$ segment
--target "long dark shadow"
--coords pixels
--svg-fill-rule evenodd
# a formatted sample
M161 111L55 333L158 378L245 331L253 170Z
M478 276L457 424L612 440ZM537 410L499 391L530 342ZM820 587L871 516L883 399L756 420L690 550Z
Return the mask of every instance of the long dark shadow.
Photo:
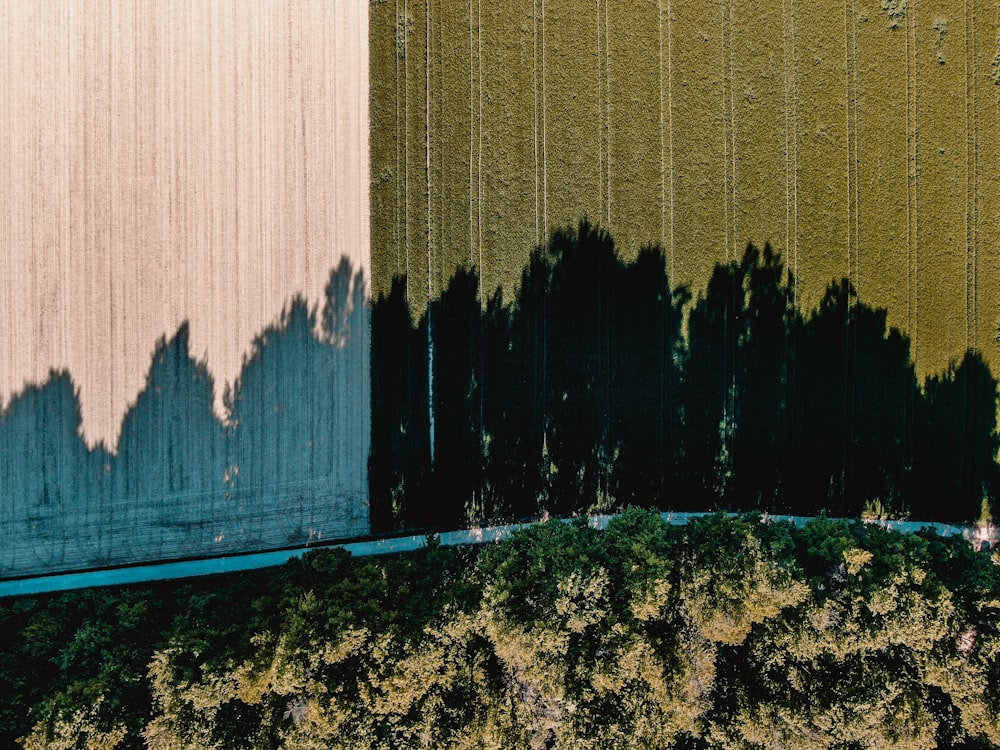
M741 258L715 267L703 291L694 299L686 288L671 286L661 248L647 246L631 261L622 260L610 235L584 220L576 228L560 230L533 252L513 293L498 288L483 300L476 269L461 269L427 312L409 310L401 278L373 307L373 446L370 481L374 528L381 532L413 526L442 528L536 517L609 511L630 505L686 510L759 510L802 515L869 516L965 522L991 515L1000 494L997 382L980 354L970 351L944 373L919 384L907 337L887 324L887 311L864 304L846 279L831 283L816 310L801 310L794 303L794 280L777 252L749 245ZM434 397L428 399L426 352L434 345ZM427 424L435 424L432 451Z
M53 372L45 384L25 388L0 415L0 578L168 559L230 554L368 534L367 473L370 427L369 308L364 275L344 260L331 273L323 310L309 310L302 299L292 299L280 319L257 337L239 378L224 394L229 418L224 422L213 412L214 384L205 364L190 356L188 324L156 344L145 385L124 417L116 453L101 446L88 450L82 438L79 404L69 372Z

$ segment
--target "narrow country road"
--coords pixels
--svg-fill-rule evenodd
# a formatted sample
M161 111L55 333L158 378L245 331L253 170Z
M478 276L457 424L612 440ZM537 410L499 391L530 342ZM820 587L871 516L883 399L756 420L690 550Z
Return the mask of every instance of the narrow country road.
M413 535L374 540L316 546L204 559L159 563L91 571L86 571L0 581L0 597L29 596L85 588L122 585L229 573L277 566L312 549L343 548L354 556L384 555L413 551L427 544L427 535ZM932 528L941 536L963 535L979 547L983 542L996 543L995 527L960 526L929 522L884 521L876 523L886 528L911 534L923 528ZM521 523L439 533L440 544L444 546L496 542L533 523ZM680 513L668 512L661 515L669 524L682 525L710 513ZM799 527L804 526L812 517L764 514L765 521L788 521ZM588 523L595 528L604 530L613 516L609 515L589 516Z

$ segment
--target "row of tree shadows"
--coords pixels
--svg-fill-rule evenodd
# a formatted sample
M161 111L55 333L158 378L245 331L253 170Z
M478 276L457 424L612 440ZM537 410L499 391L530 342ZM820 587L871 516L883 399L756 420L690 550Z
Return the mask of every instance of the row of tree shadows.
M205 365L190 356L188 324L157 344L144 388L123 419L116 453L102 444L89 449L82 438L79 400L69 373L53 372L46 383L25 388L0 415L0 571L9 574L231 551L234 547L272 547L304 542L317 533L346 536L367 534L367 478L369 411L369 309L364 276L345 260L331 273L322 310L311 309L301 297L293 299L278 321L257 336L236 383L224 391L228 420L222 421L213 410L214 383Z
M189 355L187 326L158 343L144 389L124 418L117 451L87 447L81 437L80 410L69 373L54 373L46 384L25 388L0 415L0 526L5 570L101 564L225 550L221 532L241 535L243 548L308 542L314 533L352 535L373 531L462 525L641 505L678 510L728 509L853 516L872 510L919 519L967 522L1000 495L996 381L979 353L969 351L943 373L918 384L906 337L886 325L886 311L864 305L846 280L831 284L816 310L802 311L793 302L794 281L777 254L749 246L740 261L717 265L701 295L670 285L661 249L648 247L629 263L619 258L610 235L585 223L557 232L530 256L513 299L505 301L499 289L484 301L476 272L462 269L415 322L401 278L368 309L364 279L345 262L332 273L321 313L294 299L280 320L257 338L238 381L224 393L229 419L223 423L213 411L213 383L206 367Z
M694 298L685 287L671 287L660 247L646 247L633 262L622 261L609 234L584 222L559 232L531 255L513 299L505 301L500 289L484 300L475 270L460 270L418 319L407 304L405 279L397 278L372 307L372 441L369 476L372 524L376 531L418 526L446 527L534 516L614 509L630 504L678 510L732 509L856 517L866 511L940 521L974 521L1000 493L1000 472L997 465L997 382L979 353L970 350L941 374L918 383L907 337L887 326L886 311L865 305L847 280L831 283L816 310L802 311L793 302L794 279L775 251L748 246L741 260L715 266L704 292Z

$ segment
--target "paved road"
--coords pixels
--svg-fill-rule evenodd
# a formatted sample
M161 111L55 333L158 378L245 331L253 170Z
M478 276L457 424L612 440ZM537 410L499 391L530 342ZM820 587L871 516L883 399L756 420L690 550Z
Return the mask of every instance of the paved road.
M0 597L24 596L95 587L112 586L228 573L277 566L316 547L301 548L197 560L160 563L103 570L61 574L14 580L0 581ZM343 548L355 556L381 555L412 551L426 545L426 535L408 536L324 546ZM497 541L530 524L513 524L441 533L439 537L441 545L481 544ZM976 530L969 527L932 523L891 521L878 523L887 528L908 533L931 527L941 536L964 535L971 539L978 537ZM669 524L683 525L708 513L663 513L663 517ZM804 526L812 517L765 515L768 521L788 521L799 527ZM606 528L612 515L589 516L589 525L599 529ZM996 532L992 527L987 531L979 532L978 538L995 541Z

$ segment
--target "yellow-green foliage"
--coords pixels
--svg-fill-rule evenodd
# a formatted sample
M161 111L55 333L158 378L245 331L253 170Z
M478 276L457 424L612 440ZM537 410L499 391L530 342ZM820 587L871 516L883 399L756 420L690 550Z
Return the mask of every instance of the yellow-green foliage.
M81 747L85 750L114 750L120 747L128 733L126 727L120 724L108 729L99 728L96 718L104 701L100 699L95 705L75 708L60 715L51 723L41 723L35 726L31 734L23 740L22 747L26 750L77 750Z
M974 739L989 747L999 744L1000 638L997 634L998 567L957 540L902 535L861 525L819 520L802 529L716 515L682 528L669 527L656 515L630 509L600 533L581 523L546 523L478 552L432 548L409 558L357 561L322 553L308 557L283 578L274 599L257 599L254 622L243 629L244 646L175 626L150 654L145 680L152 700L136 731L125 719L109 720L101 701L86 706L73 702L74 688L57 695L24 742L26 748L116 748L132 741L157 750L242 748L322 749L331 748L669 748L674 747L830 749L852 747L927 749Z
M765 553L759 540L751 534L748 526L717 516L698 524L688 543L692 546L690 561L681 574L683 611L698 633L708 640L727 645L740 645L749 634L753 626L773 618L785 608L801 603L808 595L808 588L803 582L794 580L790 572Z

